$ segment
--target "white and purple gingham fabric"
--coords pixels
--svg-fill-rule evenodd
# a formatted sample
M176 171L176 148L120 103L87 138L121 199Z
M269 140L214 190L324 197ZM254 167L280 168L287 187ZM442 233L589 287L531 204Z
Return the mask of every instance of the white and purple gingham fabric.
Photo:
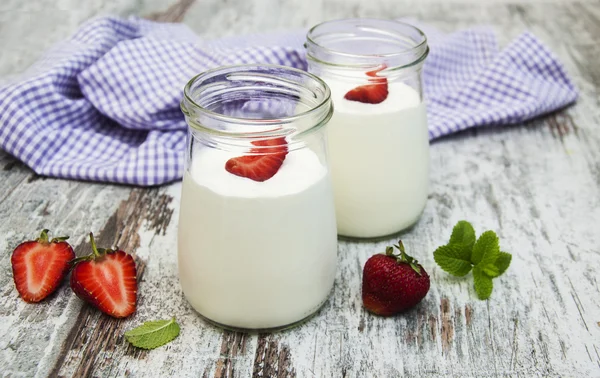
M271 63L306 69L304 49L304 31L203 41L182 24L162 24L136 18L125 19L106 17L92 20L81 26L72 38L56 46L22 76L0 86L0 147L21 160L39 174L54 177L142 185L157 185L180 179L183 173L186 127L179 105L184 84L195 74L220 65L251 63ZM475 28L446 35L419 25L428 33L431 51L424 68L424 82L431 139L476 126L515 124L575 102L577 95L575 87L554 55L533 35L524 33L503 50L499 51L493 31L483 28Z

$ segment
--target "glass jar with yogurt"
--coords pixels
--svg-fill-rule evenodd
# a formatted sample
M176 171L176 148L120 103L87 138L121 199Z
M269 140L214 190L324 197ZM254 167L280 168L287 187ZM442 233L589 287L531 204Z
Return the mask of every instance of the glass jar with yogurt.
M330 91L322 80L304 71L279 66L263 65L221 67L196 76L186 85L181 106L188 125L188 145L182 189L178 235L178 265L180 281L186 298L196 311L209 321L225 328L248 330L270 330L290 327L315 313L325 302L333 286L336 267L337 243L335 212L328 162L325 126L333 114Z
M419 29L401 22L373 19L347 19L326 22L315 26L308 32L306 46L309 71L323 79L330 86L335 112L328 126L330 160L333 183L338 233L346 237L367 238L380 237L396 233L414 224L422 213L428 196L429 156L428 129L421 80L422 67L429 51L426 37Z

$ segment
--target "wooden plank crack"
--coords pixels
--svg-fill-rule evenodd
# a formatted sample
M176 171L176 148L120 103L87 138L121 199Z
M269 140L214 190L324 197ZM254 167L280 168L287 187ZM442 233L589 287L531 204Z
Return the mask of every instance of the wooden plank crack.
M290 349L287 345L279 345L278 341L274 339L274 335L260 334L258 338L258 342L254 362L254 367L252 375L253 378L265 377L289 378L296 377L296 372L292 365Z
M441 327L440 332L442 344L442 350L443 354L447 354L449 352L452 342L454 334L454 325L453 320L451 314L450 303L448 298L442 298L440 306Z
M239 356L243 356L246 352L246 344L248 335L246 333L238 332L224 331L222 339L220 354L220 358L217 360L214 377L217 378L234 377L235 375L234 365L235 359Z

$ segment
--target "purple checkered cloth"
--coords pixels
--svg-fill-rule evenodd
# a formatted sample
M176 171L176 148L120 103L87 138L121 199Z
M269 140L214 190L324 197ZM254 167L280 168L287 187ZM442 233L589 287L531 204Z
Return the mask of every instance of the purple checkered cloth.
M94 19L81 26L72 38L56 46L22 76L0 87L0 146L42 175L64 178L143 185L157 185L180 179L183 173L186 136L186 125L179 107L183 86L192 76L209 68L230 64L259 63L279 64L305 69L304 31L203 41L182 24L162 24L136 18L125 19L109 17ZM500 52L492 29L476 28L445 35L420 25L429 37L431 51L424 68L424 81L431 139L476 126L515 124L568 105L577 99L576 89L556 57L533 35L525 33Z

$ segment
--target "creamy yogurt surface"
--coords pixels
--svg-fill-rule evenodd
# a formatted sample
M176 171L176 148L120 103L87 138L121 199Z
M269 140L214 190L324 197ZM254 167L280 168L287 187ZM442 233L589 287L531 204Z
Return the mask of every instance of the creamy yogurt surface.
M270 179L260 182L234 175L224 169L226 161L242 154L211 148L202 148L194 155L189 173L197 184L204 186L224 196L253 198L254 197L277 197L301 192L322 179L327 174L327 170L321 163L315 153L306 148L293 151L288 153L280 170Z
M204 147L193 159L189 171L184 174L178 238L178 257L180 281L186 298L199 313L210 320L230 327L256 329L280 327L294 323L310 315L323 304L332 288L335 274L337 250L336 226L330 178L326 167L322 165L316 154L307 148L289 152L280 170L269 180L258 182L230 174L224 168L226 160L239 154Z

